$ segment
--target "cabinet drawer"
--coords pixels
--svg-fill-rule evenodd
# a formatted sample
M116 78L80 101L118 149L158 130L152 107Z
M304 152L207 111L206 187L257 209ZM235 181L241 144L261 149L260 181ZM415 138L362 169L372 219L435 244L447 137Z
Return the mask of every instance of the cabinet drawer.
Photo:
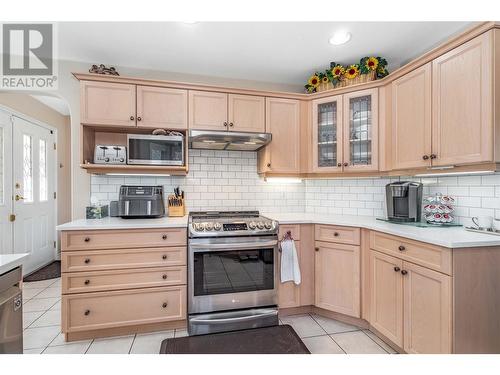
M102 249L129 248L151 247L172 246L179 246L186 245L187 241L186 228L167 228L165 229L151 229L107 230L85 231L64 231L62 234L62 251Z
M449 249L421 242L372 231L370 233L370 248L399 258L413 263L451 275L452 269L452 258L451 249Z
M72 332L108 328L155 323L186 319L186 286L181 286L173 287L151 288L120 291L87 293L82 294L62 295L62 332Z
M167 286L180 285L185 285L187 276L186 266L173 267L150 268L127 270L99 271L68 273L62 273L62 293L64 294L126 289Z
M163 248L125 249L101 251L103 250L64 252L61 253L61 260L62 272L88 271L124 269L150 267L167 266L181 266L186 265L187 250L186 247L167 247Z
M291 232L292 237L295 241L299 241L300 239L300 225L280 225L279 228L279 239L281 240L285 234L289 231Z
M317 241L332 242L346 244L356 245L360 245L360 228L346 227L341 226L325 225L315 225L315 240Z

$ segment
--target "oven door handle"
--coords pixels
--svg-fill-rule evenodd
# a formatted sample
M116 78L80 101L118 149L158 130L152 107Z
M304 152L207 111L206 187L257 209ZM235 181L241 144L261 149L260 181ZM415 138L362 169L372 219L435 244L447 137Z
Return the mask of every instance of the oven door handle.
M228 251L242 249L247 249L249 250L259 248L266 248L273 247L277 246L278 241L274 240L273 241L257 242L228 243L220 244L192 244L194 243L189 244L190 249L191 249L195 252L210 250L221 250Z
M230 318L214 319L208 319L190 318L190 323L193 324L227 324L240 322L249 321L262 318L275 316L277 314L276 310L271 312L268 312L260 314L252 315L237 317Z

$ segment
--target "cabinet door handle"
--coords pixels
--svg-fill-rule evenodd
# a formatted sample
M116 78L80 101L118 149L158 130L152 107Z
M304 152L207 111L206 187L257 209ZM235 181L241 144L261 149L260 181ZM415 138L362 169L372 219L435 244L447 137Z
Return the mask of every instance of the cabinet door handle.
M130 120L132 121L136 118L134 116L130 116Z
M224 127L227 127L228 125L227 121L226 123L225 121L223 124Z
M90 310L86 309L88 310L85 310L84 315L87 316L90 314Z
M423 160L428 160L429 158L429 156L427 155L423 155L422 159L423 157Z
M229 127L233 127L234 125L231 121L229 124Z
M87 264L90 263L90 258L87 258L83 261Z
M337 167L341 167L342 165L343 164L339 163L338 162Z
M270 168L271 167L271 163L267 163L267 167Z
M163 274L162 278L165 280L167 279L167 274Z
M166 260L167 259L167 255L165 253L162 257L163 260Z
M398 247L399 251L403 251L406 250L405 246L401 245Z
M137 121L141 121L143 119L141 117L137 117Z
M437 155L435 154L431 154L430 157L430 159L436 159L437 157Z
M90 283L90 280L88 279L84 281L84 284L87 285Z
M397 272L401 271L400 270L400 267L396 267L398 266L394 267L394 271Z
M162 237L163 240L167 240L168 236L165 234L163 234Z
M168 304L166 303L168 302L164 302L162 305L163 308L166 308Z
M85 242L89 242L90 241L90 237L85 237L84 240Z
M402 275L406 275L408 272L406 270L402 270L401 273Z
M346 166L350 165L346 162L344 162L343 165L344 167L348 167Z
M315 251L319 252L318 251L320 250L319 247L315 247Z

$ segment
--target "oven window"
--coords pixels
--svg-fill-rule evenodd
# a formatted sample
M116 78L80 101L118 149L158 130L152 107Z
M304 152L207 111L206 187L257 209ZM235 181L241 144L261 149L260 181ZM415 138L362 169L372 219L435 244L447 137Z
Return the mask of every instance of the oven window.
M213 252L198 252L194 253L194 295L197 296L265 290L274 288L274 262L273 249L259 249L257 250L252 250Z
M167 160L168 161L178 161L182 160L183 152L182 142L180 141L154 140L144 139L129 139L129 158L134 160L155 161Z

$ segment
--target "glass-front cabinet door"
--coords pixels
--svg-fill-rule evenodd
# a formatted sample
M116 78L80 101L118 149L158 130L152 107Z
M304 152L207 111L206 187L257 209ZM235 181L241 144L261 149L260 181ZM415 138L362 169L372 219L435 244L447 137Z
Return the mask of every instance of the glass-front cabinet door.
M344 111L343 132L344 136L343 145L343 162L344 171L378 170L378 89L371 89L350 93L343 95Z
M342 96L334 96L332 97L324 98L313 101L313 172L340 172L342 169L342 132L343 128L342 123L342 113L343 109L342 102Z

